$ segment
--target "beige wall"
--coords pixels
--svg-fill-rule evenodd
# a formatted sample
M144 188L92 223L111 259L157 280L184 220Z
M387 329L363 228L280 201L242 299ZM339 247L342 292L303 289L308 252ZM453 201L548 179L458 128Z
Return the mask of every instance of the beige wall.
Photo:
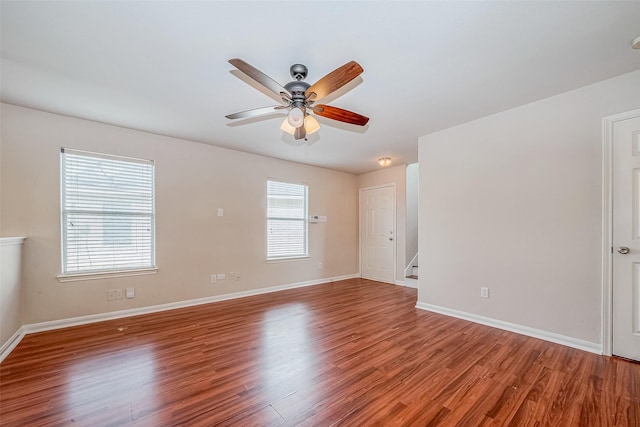
M420 260L419 303L431 304L560 334L594 343L601 343L602 159L602 117L640 107L640 71L638 71L419 138L420 185L419 244ZM490 287L490 299L480 299L480 286Z
M353 175L98 123L2 104L2 197L1 226L3 235L20 235L28 237L24 247L24 323L32 323L114 311L354 274L358 273L358 201L357 178ZM154 160L156 167L156 230L158 275L153 275L59 283L56 277L60 272L59 153L61 147L65 147ZM328 223L309 224L309 261L270 263L265 262L265 196L267 178L309 183L309 211L328 216ZM136 299L106 301L106 289L135 287ZM225 280L211 285L210 274L240 272L240 281ZM224 217L217 217L218 207L224 208ZM255 141L278 144L282 141Z
M18 238L4 238L0 237L0 349L7 343L12 336L19 330L23 323L22 291L21 290L21 263L22 239Z
M395 184L396 198L396 281L403 282L404 278L406 243L406 165L402 164L397 166L384 168L369 173L358 175L357 185L359 189L378 186L386 184Z

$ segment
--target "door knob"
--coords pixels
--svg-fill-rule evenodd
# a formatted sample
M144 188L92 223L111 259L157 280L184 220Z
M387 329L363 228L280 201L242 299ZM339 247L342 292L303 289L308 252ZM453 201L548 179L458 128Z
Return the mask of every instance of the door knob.
M630 253L630 249L628 247L622 246L617 249L617 251L621 254L626 254Z

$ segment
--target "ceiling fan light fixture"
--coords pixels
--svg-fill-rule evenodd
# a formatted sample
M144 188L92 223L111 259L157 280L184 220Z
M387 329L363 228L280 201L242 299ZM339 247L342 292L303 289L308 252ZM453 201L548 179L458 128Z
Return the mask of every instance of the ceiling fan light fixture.
M369 118L353 112L328 105L314 104L319 100L335 92L359 76L365 70L355 61L351 61L335 69L312 85L303 81L307 77L308 68L301 64L294 64L290 69L291 75L295 80L288 83L283 86L256 68L238 58L232 58L227 62L236 67L238 71L253 81L249 84L256 85L280 98L282 103L275 106L256 108L224 116L229 119L244 119L266 115L274 112L288 110L287 116L281 125L281 130L292 135L296 140L305 139L307 135L317 132L320 126L315 117L309 116L307 111L312 110L315 116L321 116L328 119L359 126L366 126Z
M295 128L298 128L304 124L304 115L303 111L299 108L297 107L293 107L295 108L292 108L287 117L288 124Z
M389 157L380 157L378 160L378 162L381 167L385 167L390 165L391 163L391 158Z
M318 122L313 116L309 115L307 115L304 119L304 126L307 134L312 134L319 130L320 126Z
M632 42L632 47L635 49L640 49L640 36L638 37L636 37Z
M283 121L280 128L283 131L291 135L294 135L296 128L290 125L287 116Z

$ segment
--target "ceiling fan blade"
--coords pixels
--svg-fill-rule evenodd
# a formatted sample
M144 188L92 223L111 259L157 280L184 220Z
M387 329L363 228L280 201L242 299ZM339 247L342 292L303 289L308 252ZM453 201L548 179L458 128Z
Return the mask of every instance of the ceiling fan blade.
M369 120L369 118L361 115L354 112L331 106L327 105L320 104L312 107L314 113L320 116L339 121L356 125L362 126L366 125Z
M286 109L288 107L282 106L273 106L269 107L265 107L254 109L244 111L227 115L225 117L229 119L250 118L268 114L274 112L278 110Z
M301 127L296 128L294 134L294 138L295 140L299 140L305 138L306 136L306 130L304 126L299 126Z
M233 58L228 61L242 72L269 90L280 96L281 92L288 94L290 93L278 83L259 70L242 60L238 58Z
M334 70L322 78L306 90L305 96L310 97L314 93L317 95L311 100L317 101L335 91L349 82L358 76L363 72L363 68L355 61L350 61L350 62Z

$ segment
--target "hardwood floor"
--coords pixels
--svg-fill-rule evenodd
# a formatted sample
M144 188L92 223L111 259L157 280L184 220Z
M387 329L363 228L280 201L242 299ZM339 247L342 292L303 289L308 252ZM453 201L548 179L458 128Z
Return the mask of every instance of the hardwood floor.
M88 425L198 426L223 425L315 425L572 426L640 426L640 364L593 354L469 322L415 309L416 290L359 279L339 282L29 335L0 366L0 425L9 426Z

